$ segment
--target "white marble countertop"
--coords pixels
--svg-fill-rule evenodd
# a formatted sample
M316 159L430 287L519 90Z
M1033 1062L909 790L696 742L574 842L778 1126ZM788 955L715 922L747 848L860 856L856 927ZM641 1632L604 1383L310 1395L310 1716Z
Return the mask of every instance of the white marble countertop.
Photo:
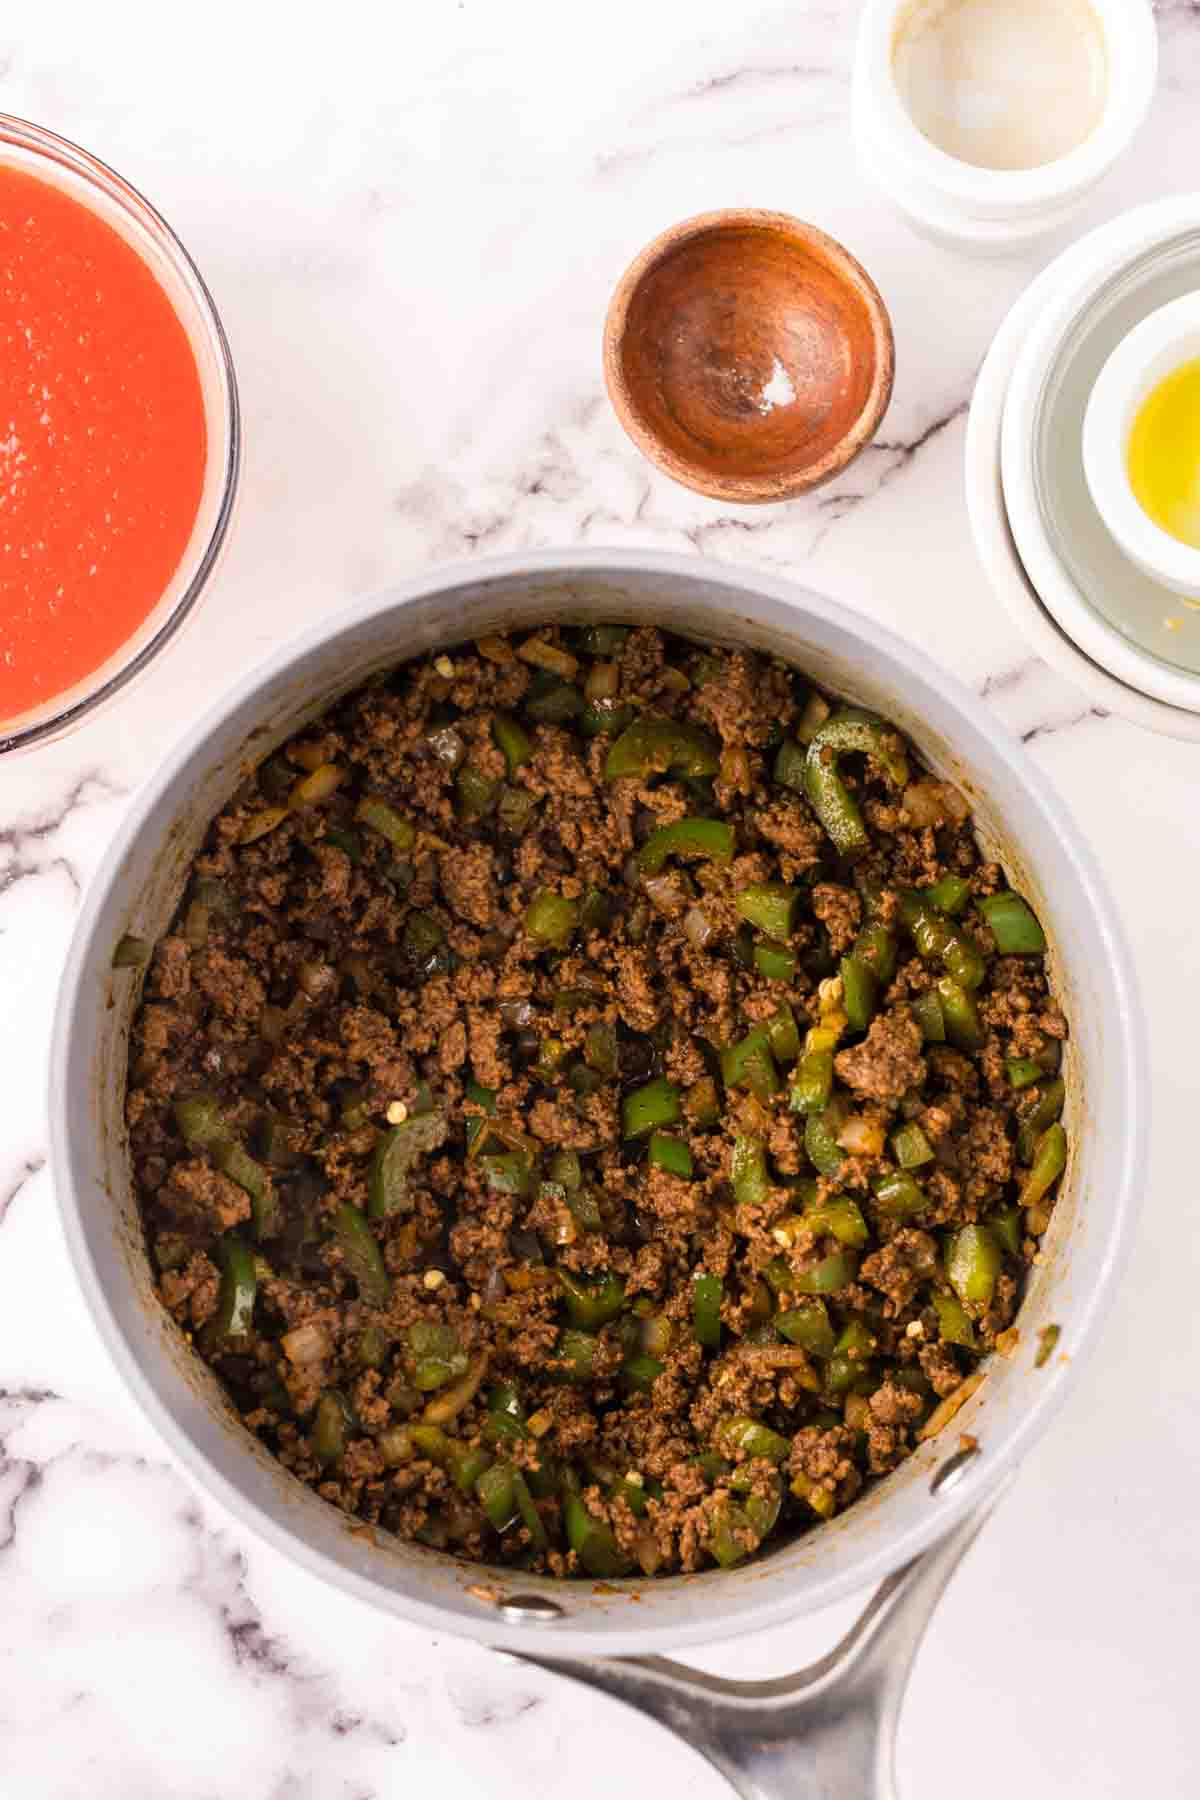
M788 571L926 643L1020 734L1088 832L1132 932L1150 1011L1157 1113L1140 1240L1100 1352L951 1589L920 1656L900 1738L904 1793L925 1800L1089 1800L1198 1791L1193 1620L1200 1584L1198 1404L1200 1250L1193 1133L1197 1079L1193 1011L1200 1007L1198 752L1104 716L1029 656L990 596L969 541L960 477L965 407L990 334L1041 260L976 266L922 245L865 186L853 163L847 116L852 0L613 0L594 10L535 0L434 0L386 8L352 0L331 11L215 1L187 15L135 0L114 8L44 0L0 27L3 105L89 145L152 195L200 261L225 316L242 384L248 455L235 543L195 624L127 700L59 745L0 766L0 1800L378 1800L398 1793L586 1800L687 1782L698 1800L726 1793L715 1773L655 1727L560 1682L397 1625L341 1599L245 1537L174 1470L118 1385L76 1295L45 1166L44 1065L53 996L77 904L137 783L227 679L292 630L433 559L552 544L646 544ZM726 203L785 208L828 228L867 262L893 311L898 343L897 393L879 442L833 489L788 507L729 512L655 476L620 433L601 390L598 337L609 290L632 253L669 221ZM1092 219L1195 182L1200 138L1200 14L1194 0L1161 0L1162 92L1136 153L1093 203ZM833 1636L826 1620L694 1658L728 1673L779 1673Z

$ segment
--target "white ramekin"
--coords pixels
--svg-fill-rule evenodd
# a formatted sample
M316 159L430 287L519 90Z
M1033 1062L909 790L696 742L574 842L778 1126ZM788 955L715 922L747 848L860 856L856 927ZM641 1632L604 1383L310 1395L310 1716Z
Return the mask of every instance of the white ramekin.
M1052 263L1041 305L1026 327L1005 398L1001 440L1001 470L1008 521L1018 554L1045 607L1079 650L1122 682L1174 708L1200 715L1200 677L1184 666L1155 654L1133 633L1122 628L1119 602L1128 605L1128 593L1118 584L1126 566L1114 544L1113 560L1121 569L1107 578L1103 591L1080 582L1054 542L1044 508L1035 452L1039 433L1039 419L1064 336L1106 283L1118 283L1146 248L1165 239L1183 240L1196 230L1198 196L1187 194L1132 210L1090 233ZM1145 579L1132 565L1127 573L1131 589ZM1082 443L1067 451L1078 458L1083 491ZM1097 530L1108 530L1097 515Z
M1157 385L1175 369L1200 357L1200 293L1187 295L1150 313L1111 354L1098 377L1085 414L1082 457L1089 490L1101 518L1124 553L1151 578L1190 598L1200 597L1200 550L1178 540L1150 518L1137 499L1131 483L1128 464L1129 438L1139 409Z
M857 148L866 171L914 226L940 243L982 256L1018 252L1060 230L1126 150L1148 111L1157 78L1158 42L1151 0L1090 0L1104 34L1109 76L1105 110L1095 130L1072 152L1048 164L1028 170L989 170L971 165L941 150L921 133L904 105L894 78L893 53L897 25L914 0L865 0L859 26L853 86L852 115Z
M1054 263L1022 293L999 329L977 378L968 420L964 453L964 483L968 514L976 549L992 589L1013 624L1040 660L1077 688L1100 713L1118 716L1143 729L1186 742L1200 742L1200 714L1161 701L1120 680L1086 654L1068 636L1045 605L1021 559L1013 537L1004 496L1001 468L1002 421L1009 386L1023 343L1054 288L1059 264Z

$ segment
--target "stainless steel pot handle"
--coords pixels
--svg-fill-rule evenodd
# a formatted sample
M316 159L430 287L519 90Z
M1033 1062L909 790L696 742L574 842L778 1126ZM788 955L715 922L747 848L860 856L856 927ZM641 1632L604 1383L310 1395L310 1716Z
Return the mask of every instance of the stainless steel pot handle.
M794 1674L766 1681L736 1681L711 1676L664 1658L561 1660L532 1655L521 1659L597 1688L658 1720L708 1759L744 1800L898 1800L893 1756L899 1715L911 1668L929 1621L950 1578L1001 1497L999 1493L938 1544L883 1582L855 1625L827 1656Z

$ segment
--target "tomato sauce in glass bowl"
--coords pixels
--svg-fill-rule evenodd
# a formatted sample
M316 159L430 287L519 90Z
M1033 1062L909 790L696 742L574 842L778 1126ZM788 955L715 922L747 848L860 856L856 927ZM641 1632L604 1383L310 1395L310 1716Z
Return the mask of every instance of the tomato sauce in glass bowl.
M56 734L120 688L178 628L200 594L228 525L238 462L238 403L227 346L206 288L170 229L136 192L86 153L21 121L0 118L0 751Z

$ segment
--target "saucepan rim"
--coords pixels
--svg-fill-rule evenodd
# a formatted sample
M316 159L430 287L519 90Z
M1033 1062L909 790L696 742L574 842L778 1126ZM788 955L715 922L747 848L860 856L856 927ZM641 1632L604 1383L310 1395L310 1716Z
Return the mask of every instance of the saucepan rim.
M1131 956L1098 866L1066 807L1024 749L974 695L919 650L874 621L785 578L697 558L640 550L564 549L442 564L324 617L231 684L182 738L136 796L85 896L65 965L53 1027L49 1091L51 1156L60 1213L75 1272L101 1339L136 1402L176 1461L228 1513L285 1556L344 1591L415 1625L496 1645L566 1657L663 1651L774 1626L863 1591L938 1541L994 1492L1051 1422L1096 1340L1130 1244L1148 1135L1147 1039ZM94 1127L86 1097L68 1091L71 1030L84 985L99 964L95 933L128 854L171 789L203 759L207 743L239 708L332 641L421 600L524 577L562 582L672 580L729 591L732 637L758 597L772 620L791 612L858 639L901 680L906 673L932 690L1007 771L1022 802L1059 841L1078 903L1088 910L1106 954L1112 1028L1104 1056L1116 1059L1124 1098L1125 1130L1106 1169L1108 1221L1087 1283L1073 1282L1069 1359L1056 1362L1019 1412L928 1511L899 1531L882 1522L843 1570L790 1584L764 1579L760 1566L693 1577L697 1582L741 1583L735 1617L714 1626L697 1607L689 1619L663 1624L629 1605L629 1623L599 1631L586 1618L571 1618L558 1630L508 1622L483 1605L478 1621L384 1584L328 1555L234 1483L196 1442L146 1375L88 1244L86 1196L75 1180L75 1146Z

